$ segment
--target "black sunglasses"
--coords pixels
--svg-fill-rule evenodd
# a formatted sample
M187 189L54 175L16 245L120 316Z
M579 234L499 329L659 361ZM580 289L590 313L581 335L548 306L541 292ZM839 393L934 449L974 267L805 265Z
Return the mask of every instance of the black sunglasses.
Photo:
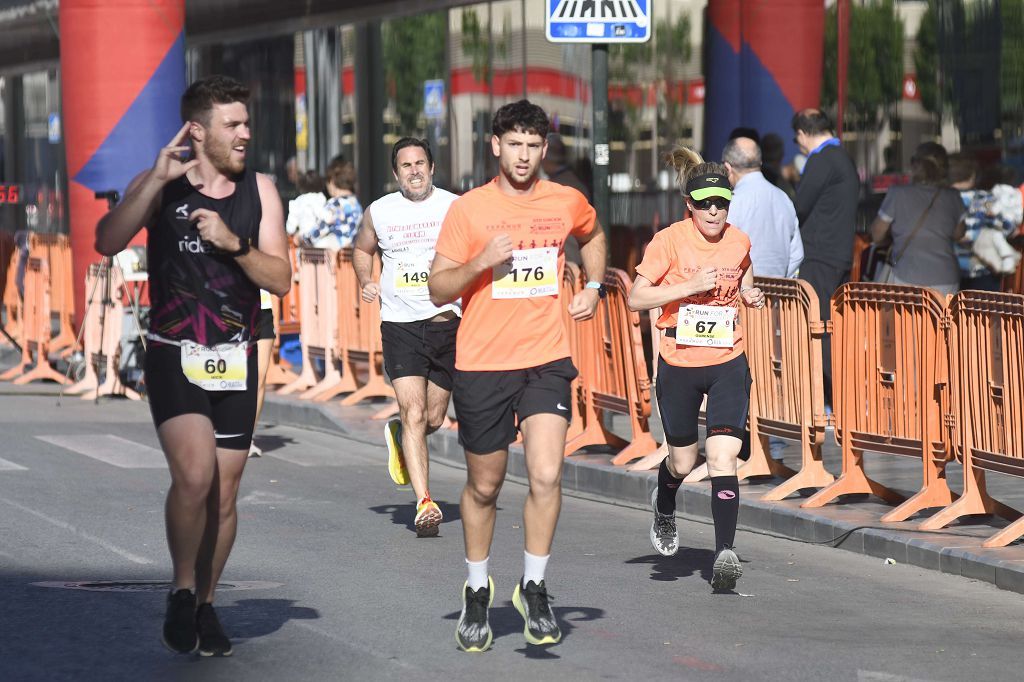
M712 197L701 200L692 201L693 206L697 209L704 211L708 210L713 206L718 210L727 210L729 206L730 201L722 197Z

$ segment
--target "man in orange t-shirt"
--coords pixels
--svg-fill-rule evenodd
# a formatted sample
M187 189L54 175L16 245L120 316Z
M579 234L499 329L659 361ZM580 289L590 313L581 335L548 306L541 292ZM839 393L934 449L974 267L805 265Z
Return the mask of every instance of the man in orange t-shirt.
M493 582L488 575L488 561L495 520L497 498L505 476L509 445L515 440L517 426L522 433L530 489L523 513L525 534L524 573L513 594L513 604L525 620L524 633L529 644L548 644L560 642L561 631L551 611L544 576L561 504L561 473L570 409L570 384L578 374L572 362L559 293L564 261L564 242L570 234L579 241L584 268L591 281L567 306L574 321L592 317L603 291L606 252L605 240L593 209L577 190L539 179L537 173L547 148L548 119L542 108L523 100L499 108L493 120L491 145L501 171L491 183L470 191L451 205L436 244L436 254L428 280L431 299L438 306L462 296L463 316L456 342L456 369L453 397L467 463L467 484L460 499L469 578L463 588L463 608L455 635L458 646L466 651L485 651L493 641L487 611L493 597Z
M764 295L753 284L749 237L726 221L732 193L724 165L704 162L695 152L679 147L672 156L693 218L676 223L657 233L646 250L628 300L631 310L664 309L656 325L665 332L660 346L656 395L670 453L659 467L658 484L652 493L653 520L649 537L656 551L669 557L678 551L678 534L675 521L675 495L682 480L695 465L698 455L698 413L707 395L707 422L705 450L711 479L716 545L711 584L715 590L732 590L743 569L733 549L739 505L739 494L736 464L747 418L750 376L744 352L743 328L738 325L738 303L758 308L764 306Z

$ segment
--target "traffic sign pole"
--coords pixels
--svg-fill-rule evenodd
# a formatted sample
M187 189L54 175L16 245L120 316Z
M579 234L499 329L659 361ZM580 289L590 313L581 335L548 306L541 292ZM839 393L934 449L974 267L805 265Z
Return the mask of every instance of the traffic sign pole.
M592 64L592 108L593 114L592 129L593 151L593 192L592 201L599 220L605 232L606 239L610 239L610 200L608 182L608 174L610 155L608 139L608 49L607 44L593 44L591 48Z

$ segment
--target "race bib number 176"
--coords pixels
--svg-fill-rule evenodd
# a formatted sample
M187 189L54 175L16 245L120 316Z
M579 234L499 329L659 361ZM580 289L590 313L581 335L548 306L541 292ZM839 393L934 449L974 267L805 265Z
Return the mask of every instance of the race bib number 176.
M509 260L492 269L492 298L499 299L525 298L558 295L559 289L559 275L557 271L558 247L514 250Z

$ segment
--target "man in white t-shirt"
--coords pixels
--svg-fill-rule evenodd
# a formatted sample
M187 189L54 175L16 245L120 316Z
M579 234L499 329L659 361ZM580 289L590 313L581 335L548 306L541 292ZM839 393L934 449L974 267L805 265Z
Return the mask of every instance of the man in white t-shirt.
M439 307L431 304L427 282L441 225L456 195L432 185L434 166L428 142L406 136L394 144L391 157L393 172L400 189L373 202L366 211L354 242L353 263L366 303L381 299L381 332L385 367L396 394L401 417L388 422L384 432L389 452L389 472L396 485L411 484L417 500L415 522L418 537L436 536L443 513L430 496L428 484L428 456L426 436L444 424L454 376L455 344L461 312L459 300ZM379 283L372 280L373 255L380 249L383 267Z

